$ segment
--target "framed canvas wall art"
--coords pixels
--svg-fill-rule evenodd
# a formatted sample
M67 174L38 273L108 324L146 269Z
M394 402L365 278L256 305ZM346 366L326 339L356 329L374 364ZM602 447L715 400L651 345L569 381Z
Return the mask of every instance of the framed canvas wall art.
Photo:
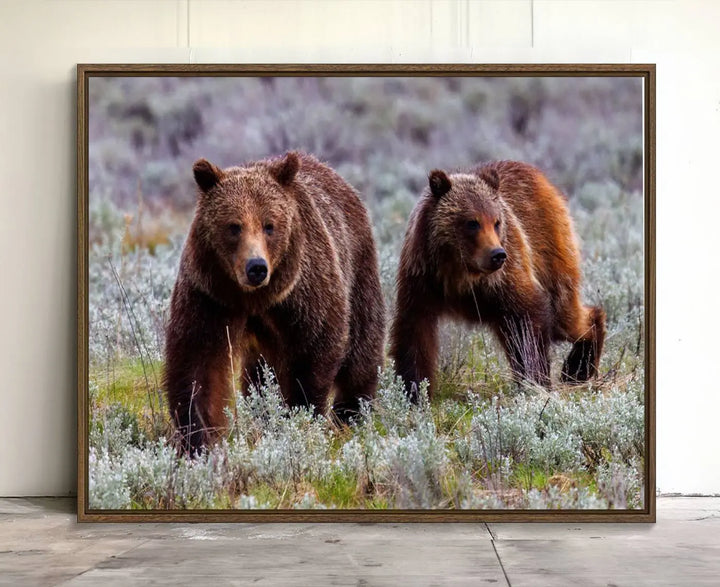
M78 394L78 519L91 521L654 521L654 187L655 68L647 65L79 65L78 70Z

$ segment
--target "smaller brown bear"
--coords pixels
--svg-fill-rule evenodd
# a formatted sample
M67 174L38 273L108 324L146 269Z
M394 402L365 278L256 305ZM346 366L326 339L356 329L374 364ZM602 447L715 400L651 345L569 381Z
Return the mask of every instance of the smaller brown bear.
M184 249L170 307L170 315L166 333L166 364L164 378L171 415L188 451L194 453L214 439L225 425L224 411L234 391L233 370L242 375L243 389L259 381L262 363L267 363L274 371L286 402L292 406L311 406L323 413L334 390L333 410L343 420L358 411L359 400L374 398L378 366L382 363L384 340L384 304L379 280L377 256L367 212L356 192L335 172L312 156L291 152L280 158L222 170L202 158L192 167L199 190L196 212Z
M444 317L489 325L501 342L516 378L546 385L550 383L549 345L555 341L569 341L574 344L563 366L562 377L565 381L586 381L597 373L605 335L605 314L601 307L585 307L580 300L581 283L580 252L564 197L538 169L520 162L501 161L479 167L468 173L448 174L436 169L429 174L429 188L415 207L410 218L401 254L397 284L397 305L391 332L391 356L410 393L414 396L419 382L427 378L433 390L438 350L438 321Z

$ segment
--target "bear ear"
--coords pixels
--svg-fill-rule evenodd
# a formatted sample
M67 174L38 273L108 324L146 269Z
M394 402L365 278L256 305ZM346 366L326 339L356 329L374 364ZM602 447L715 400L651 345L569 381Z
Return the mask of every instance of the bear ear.
M431 192L438 199L447 193L451 189L452 185L447 175L444 171L436 169L429 174L429 184Z
M495 191L499 190L500 179L496 169L490 168L481 170L480 174L480 178L486 183Z
M194 163L193 168L194 177L197 184L203 192L207 192L217 184L223 176L223 172L217 167L205 159L202 158Z
M297 152L288 152L284 157L284 158L274 163L270 167L270 172L280 185L285 186L289 185L295 177L300 167L300 161Z

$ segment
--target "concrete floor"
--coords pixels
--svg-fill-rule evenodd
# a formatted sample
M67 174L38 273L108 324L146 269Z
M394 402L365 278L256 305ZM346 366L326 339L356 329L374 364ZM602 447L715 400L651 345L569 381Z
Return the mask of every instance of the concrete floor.
M235 524L76 524L73 501L69 499L0 499L0 585L130 586L135 585L277 585L498 585L527 586L720 585L720 498L659 498L657 525L607 524Z

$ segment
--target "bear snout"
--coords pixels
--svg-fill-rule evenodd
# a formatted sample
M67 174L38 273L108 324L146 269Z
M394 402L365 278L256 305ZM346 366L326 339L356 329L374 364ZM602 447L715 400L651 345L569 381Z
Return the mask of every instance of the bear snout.
M266 280L268 273L268 265L264 258L254 258L247 261L245 269L246 276L250 285L256 287L262 284Z
M507 257L506 251L502 247L494 249L490 253L490 264L493 271L500 269L506 261Z

